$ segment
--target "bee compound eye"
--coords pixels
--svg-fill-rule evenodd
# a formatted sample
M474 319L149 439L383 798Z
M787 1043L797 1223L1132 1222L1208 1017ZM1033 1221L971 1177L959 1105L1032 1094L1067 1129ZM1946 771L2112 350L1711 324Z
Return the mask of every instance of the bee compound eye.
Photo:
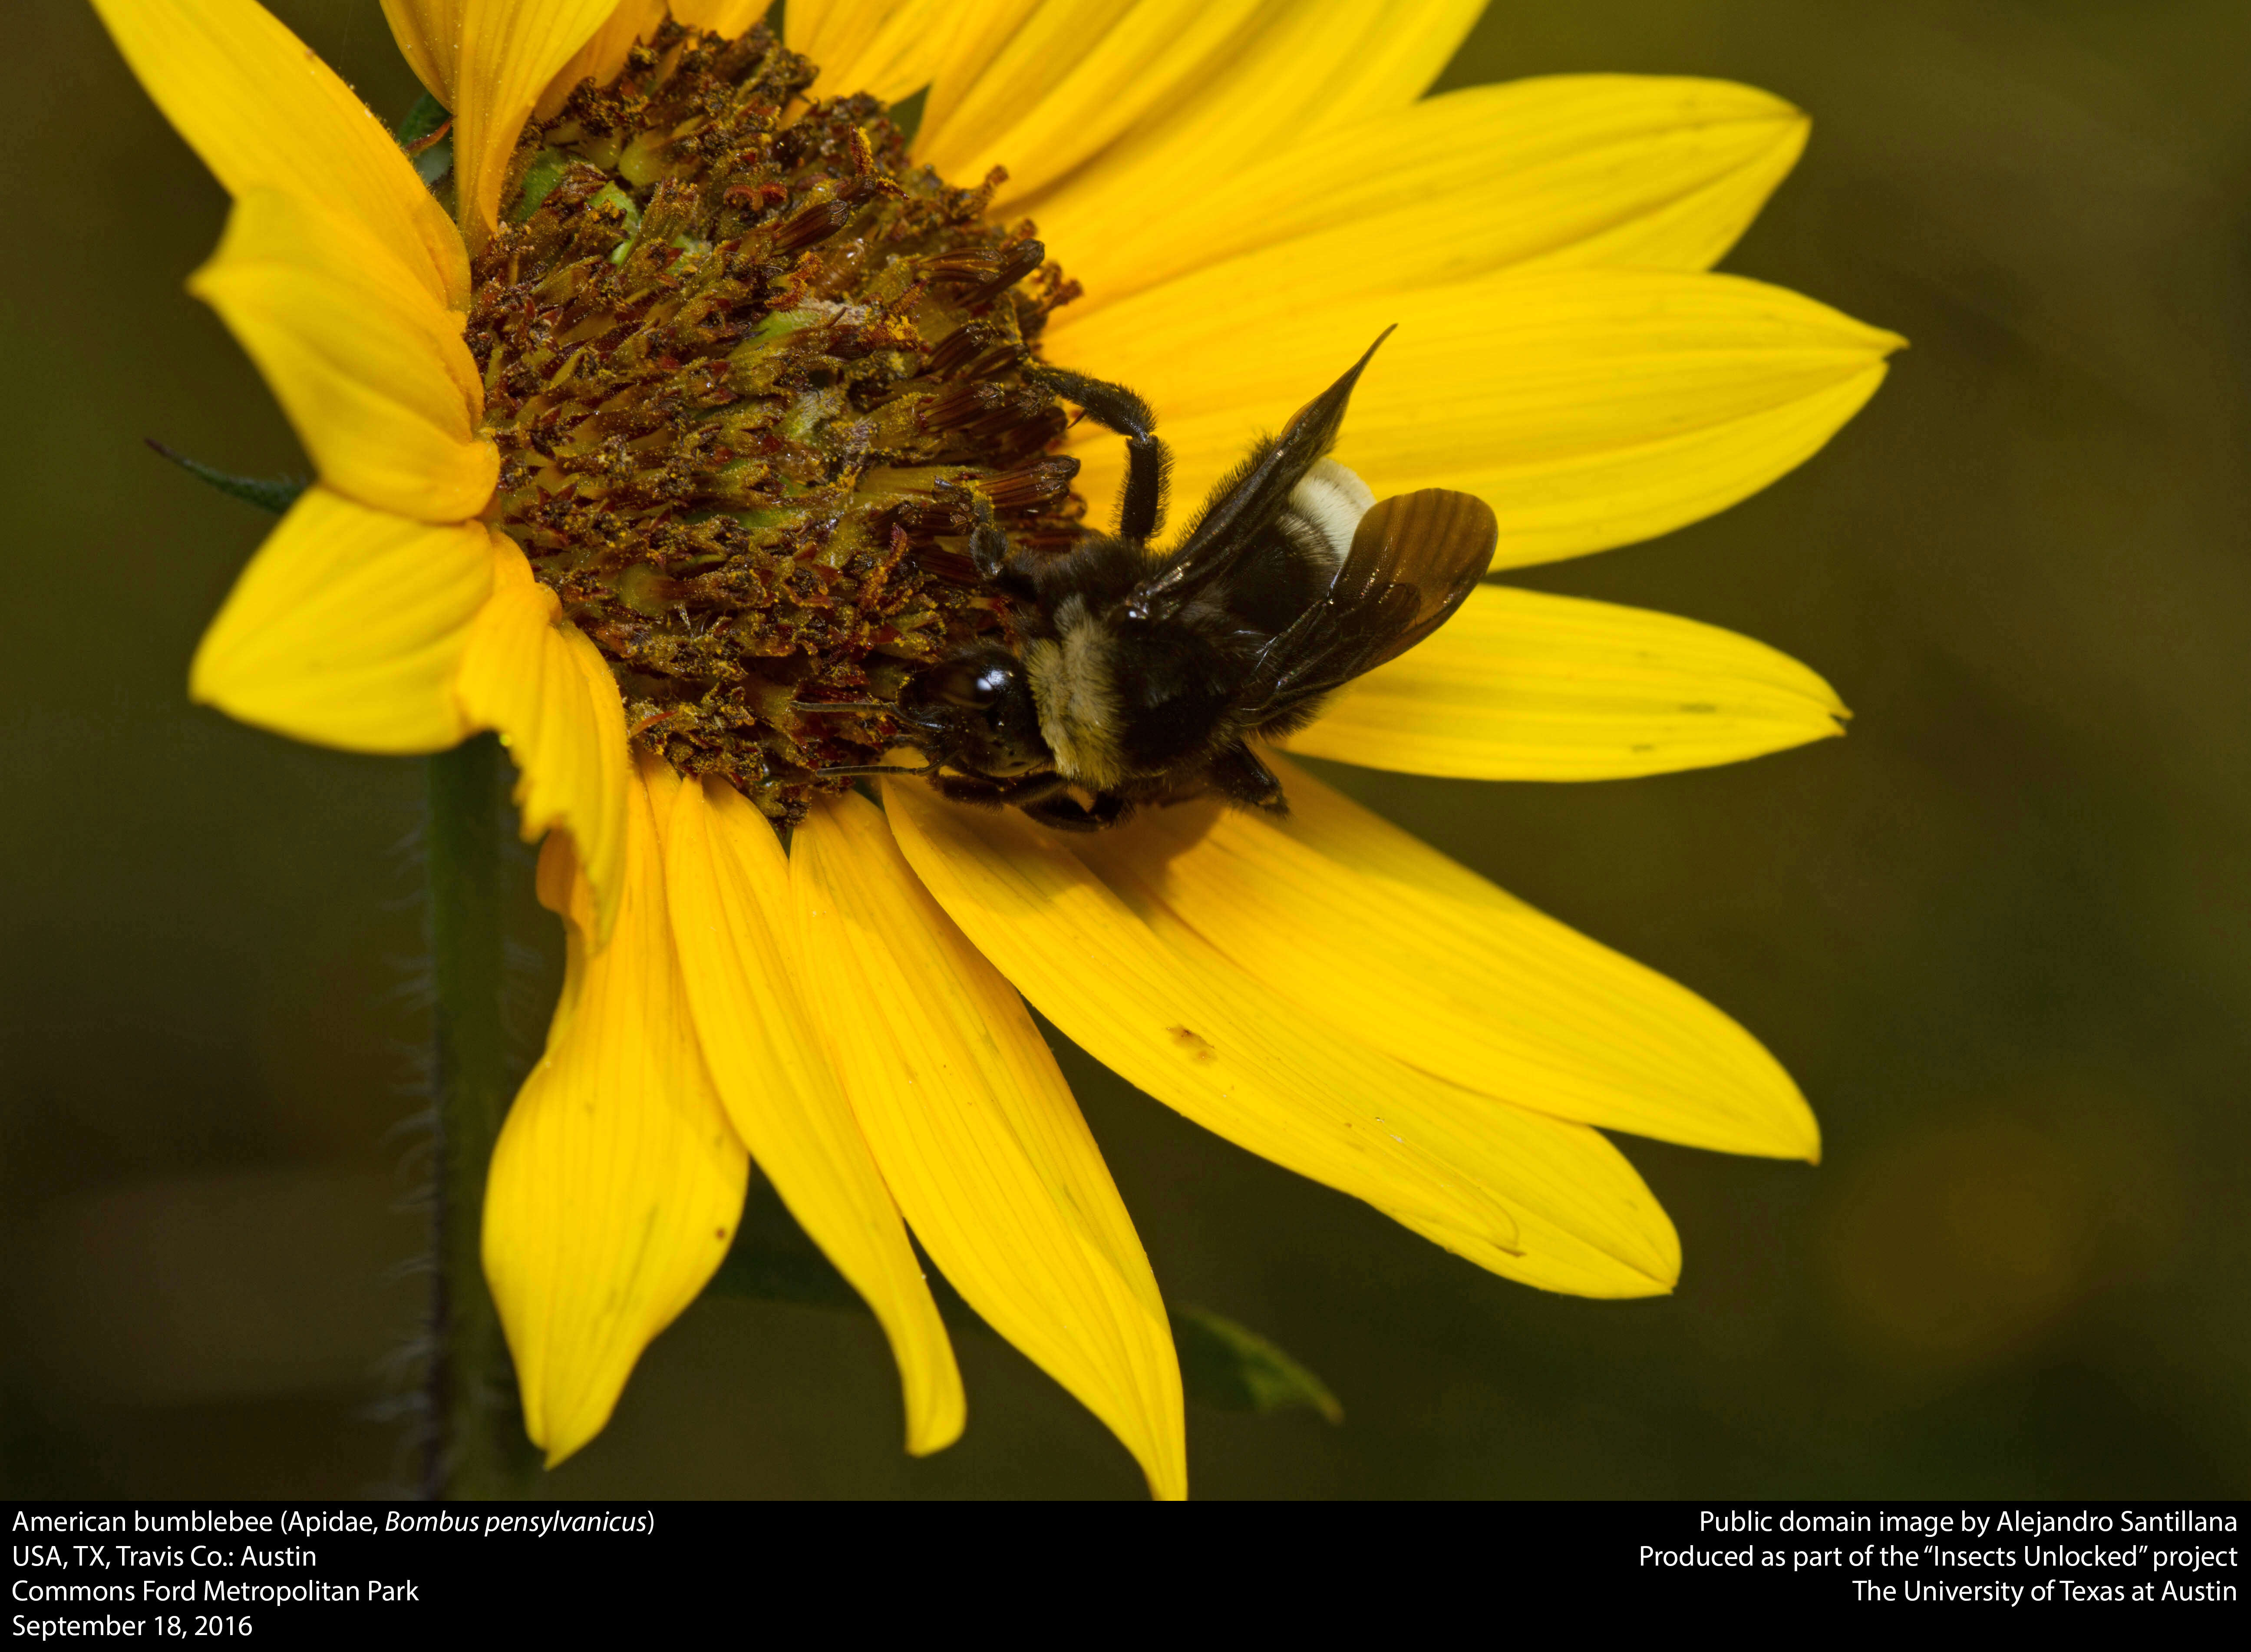
M1014 668L997 661L981 660L959 662L941 669L931 684L932 693L950 704L976 709L987 709L998 703L1009 689Z

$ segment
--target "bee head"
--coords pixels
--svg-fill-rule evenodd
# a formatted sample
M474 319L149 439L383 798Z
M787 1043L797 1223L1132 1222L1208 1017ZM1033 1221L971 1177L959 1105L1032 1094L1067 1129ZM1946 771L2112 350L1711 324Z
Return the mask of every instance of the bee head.
M994 778L1014 777L1052 766L1053 757L1041 732L1039 719L1022 662L997 644L983 644L959 652L911 679L898 699L898 717L927 736L929 753L963 772Z

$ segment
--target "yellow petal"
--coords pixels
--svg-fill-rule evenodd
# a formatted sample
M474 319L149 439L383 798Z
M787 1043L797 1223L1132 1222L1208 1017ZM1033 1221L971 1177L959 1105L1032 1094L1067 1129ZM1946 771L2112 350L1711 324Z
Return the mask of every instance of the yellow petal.
M1185 1448L1180 1380L1166 1312L1129 1218L1063 1079L1020 999L923 891L873 806L849 795L817 808L795 834L790 860L813 1015L884 1178L921 1241L961 1295L986 1320L1089 1407L1133 1453L1159 1498L1186 1495Z
M825 98L865 91L886 101L896 101L930 84L943 57L993 31L1011 29L1029 0L800 0L784 10L786 44L810 59L821 73L808 95ZM731 33L721 23L702 25Z
M1290 765L1278 766L1292 809L1287 817L1200 806L1162 811L1091 843L1082 855L1100 871L1114 864L1146 881L1174 912L1244 970L1347 1033L1472 1092L1555 1116L1718 1150L1790 1158L1818 1158L1818 1129L1801 1094L1773 1058L1735 1023L1684 988L1544 916Z
M1170 197L1163 211L1120 219L1111 203L1064 194L1039 211L1041 229L1087 292L1066 313L1072 321L1160 282L1228 262L1239 288L1276 309L1458 281L1526 264L1702 269L1715 262L1741 234L1803 149L1808 121L1789 104L1751 87L1702 79L1591 75L1548 77L1458 90L1285 147Z
M899 843L925 885L978 947L1068 1037L1138 1087L1245 1149L1367 1202L1481 1267L1544 1288L1600 1296L1639 1296L1668 1289L1679 1272L1678 1239L1658 1203L1621 1155L1593 1130L1493 1102L1408 1066L1338 1030L1225 959L1126 867L1105 866L1106 877L1016 815L986 814L945 804L915 782L886 782L886 801Z
M1204 72L1185 77L1096 156L1039 198L1032 208L1045 226L1050 212L1061 208L1058 224L1079 213L1099 214L1109 233L1129 233L1147 219L1169 211L1188 181L1227 177L1255 156L1369 116L1404 108L1419 97L1452 55L1484 7L1484 0L1286 0L1269 6L1209 60ZM1082 108L1083 119L1100 121L1100 109ZM935 87L929 114L942 115ZM1067 258L1064 242L1051 242Z
M373 753L419 753L447 749L471 731L454 699L453 686L475 617L492 586L492 561L482 524L431 526L364 507L317 485L300 497L245 569L197 649L190 671L190 695L246 722L312 743Z
M306 198L260 187L239 195L217 254L189 279L189 290L217 309L271 385L328 487L365 505L429 523L459 522L480 512L489 498L499 470L496 449L476 434L482 398L474 364L462 341L460 318L414 281L397 257L357 222Z
M430 94L449 111L454 107L463 14L468 0L379 0L398 49Z
M951 1345L891 1196L804 1012L788 864L775 831L731 786L716 781L681 786L668 831L666 860L671 914L686 984L706 1062L737 1131L798 1221L871 1307L891 1344L904 1388L908 1450L922 1455L952 1443L964 1426L965 1397Z
M460 30L453 99L447 105L454 112L454 166L462 233L474 252L496 227L498 202L511 155L538 98L613 12L619 0L461 0Z
M973 89L985 69L1042 5L1044 0L973 0L957 5L937 0L869 6L870 20L855 24L853 0L815 0L820 35L848 48L825 59L811 45L801 47L824 66L824 78L815 89L824 94L862 84L883 96L866 73L870 66L887 67L902 84L918 69L918 85L927 85L922 128L933 129L948 122L954 105ZM797 18L786 11L796 45Z
M598 943L610 934L623 888L628 761L623 708L614 678L591 640L564 619L554 593L535 580L523 554L510 540L495 532L490 542L495 574L492 597L476 618L457 681L458 702L471 727L497 729L519 768L515 793L524 842L536 842L558 827L571 834L577 859L596 893L593 927Z
M1550 560L1643 539L1707 517L1752 493L1811 455L1874 392L1897 338L1788 291L1725 275L1592 269L1519 274L1295 310L1287 327L1247 324L1243 295L1200 276L1166 283L1073 324L1050 324L1048 354L1061 364L1131 385L1153 404L1174 455L1174 498L1199 500L1260 431L1276 429L1394 322L1400 329L1377 353L1355 392L1335 454L1381 496L1433 485L1473 491L1493 507L1500 523L1496 568ZM1085 462L1077 490L1097 500L1115 494L1124 444L1081 425L1073 449Z
M380 0L397 44L430 94L449 110L457 108L461 49L469 12L481 0ZM634 40L649 37L666 17L666 0L607 0L614 9L544 88L537 108L542 118L551 118L581 80L592 78L603 84L616 75ZM700 7L682 0L672 9L677 14L699 11L715 16L750 11L741 0L708 0ZM682 14L681 21L718 29L720 24Z
M1846 711L1825 681L1787 656L1738 634L1660 613L1484 584L1437 632L1406 654L1347 685L1312 725L1287 739L1292 751L1402 772L1477 779L1576 781L1639 776L1732 762L1840 734Z
M541 119L551 119L581 80L592 80L598 85L606 85L617 76L634 43L651 38L667 17L667 0L625 0L546 86L535 109Z
M731 38L738 38L763 18L770 7L760 0L671 0L672 16L684 25L703 29ZM868 10L864 5L855 10Z
M528 1432L551 1465L572 1454L604 1427L641 1351L696 1296L728 1253L747 1186L748 1157L729 1123L703 1065L673 947L657 827L648 787L634 782L628 794L625 896L610 945L592 950L584 931L592 897L571 871L568 837L551 836L543 857L542 892L573 927L564 1004L545 1053L513 1104L494 1154L484 1212L483 1262L515 1362Z
M953 87L916 135L915 156L950 177L973 183L1000 165L1009 176L994 199L999 210L1056 180L1100 151L1182 87L1207 74L1251 33L1259 0L1050 0L1031 11L970 85Z
M405 264L429 295L455 309L467 307L468 273L461 239L390 134L333 71L253 0L95 0L97 9L142 87L225 188L237 197L256 188L275 189L348 212Z

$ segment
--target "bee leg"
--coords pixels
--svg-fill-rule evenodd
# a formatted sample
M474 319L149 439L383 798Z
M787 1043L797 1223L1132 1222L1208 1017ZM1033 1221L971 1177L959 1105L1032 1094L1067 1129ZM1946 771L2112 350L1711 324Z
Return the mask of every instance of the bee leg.
M1036 601L1036 587L1029 573L1017 563L1013 548L995 519L989 499L974 489L966 489L973 520L968 552L981 580L1003 594L1027 602Z
M1209 765L1205 776L1209 788L1237 807L1253 808L1276 815L1287 815L1288 806L1279 781L1246 744L1239 741L1222 749Z
M1006 788L999 783L981 777L938 774L932 778L932 784L941 795L951 801L991 809L1001 808L1006 801Z
M818 778L826 778L847 776L881 775L897 777L924 777L934 775L940 766L937 760L926 760L922 766L896 765L883 763L832 766L813 771Z
M941 795L953 801L995 809L1012 804L1035 803L1063 791L1067 783L1061 775L1048 771L1001 781L980 775L940 774L932 781Z
M1061 774L1049 771L1023 776L1008 783L1004 788L1004 802L1020 807L1035 806L1062 795L1069 784Z
M1039 823L1059 830L1089 832L1105 829L1122 823L1132 807L1126 798L1115 793L1098 794L1091 807L1084 807L1058 789L1057 794L1023 807L1024 815Z
M1082 406L1097 423L1128 439L1128 474L1119 499L1119 537L1146 544L1161 527L1172 455L1153 433L1155 417L1148 404L1130 389L1058 368L1035 364L1026 366L1026 376Z

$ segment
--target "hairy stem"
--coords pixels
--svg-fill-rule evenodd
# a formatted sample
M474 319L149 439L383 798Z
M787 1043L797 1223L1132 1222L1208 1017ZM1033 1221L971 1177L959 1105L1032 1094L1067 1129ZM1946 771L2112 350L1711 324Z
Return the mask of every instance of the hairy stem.
M488 734L428 759L426 851L434 994L433 1079L434 1092L433 1279L423 1491L430 1498L488 1498L520 1490L530 1464L515 1399L511 1364L481 1267L481 1229L485 1177L513 1086L502 1012L505 978L501 785L507 765L497 740Z

